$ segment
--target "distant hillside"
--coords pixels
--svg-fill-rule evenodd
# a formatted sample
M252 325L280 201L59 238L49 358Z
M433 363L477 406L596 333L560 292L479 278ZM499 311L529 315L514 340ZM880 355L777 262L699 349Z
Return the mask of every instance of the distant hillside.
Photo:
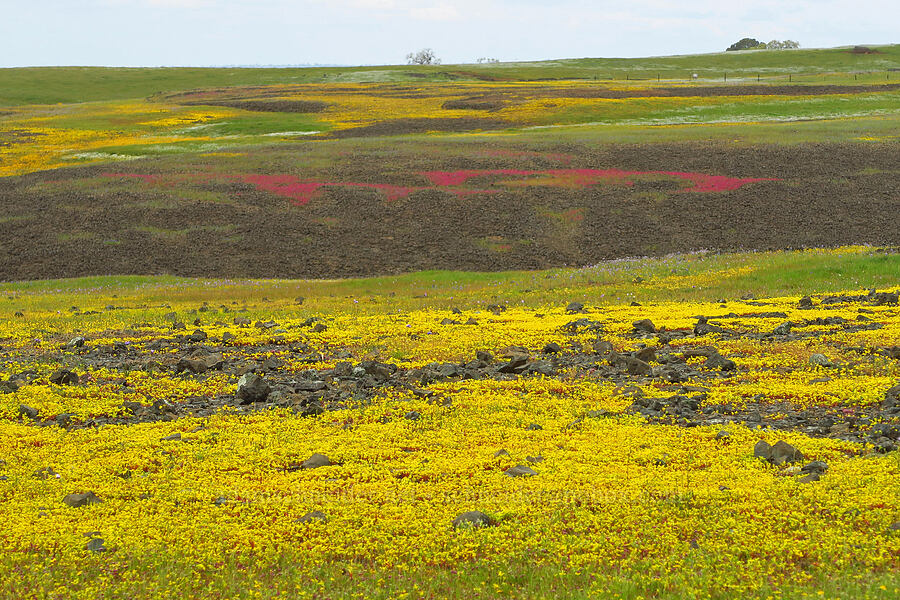
M194 88L245 85L333 82L501 80L505 81L555 79L687 79L695 72L702 78L728 76L733 78L811 73L883 73L882 80L900 79L900 57L900 45L872 46L872 54L854 54L849 47L825 49L763 50L647 58L590 58L482 64L426 66L309 67L276 69L267 68L132 68L80 67L44 67L0 69L0 106L82 102L145 97L154 94Z

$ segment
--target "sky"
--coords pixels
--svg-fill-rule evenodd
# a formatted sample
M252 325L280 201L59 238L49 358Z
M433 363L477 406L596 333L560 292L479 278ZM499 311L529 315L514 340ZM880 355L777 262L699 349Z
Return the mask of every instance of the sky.
M900 42L900 3L896 0L707 0L627 0L605 1L565 0L29 0L0 0L3 7L0 23L0 66L95 65L120 66L195 66L319 64L358 65L403 64L407 53L430 47L445 64L474 62L481 57L506 61L593 57L637 57L719 52L745 36L763 41L793 39L806 48Z

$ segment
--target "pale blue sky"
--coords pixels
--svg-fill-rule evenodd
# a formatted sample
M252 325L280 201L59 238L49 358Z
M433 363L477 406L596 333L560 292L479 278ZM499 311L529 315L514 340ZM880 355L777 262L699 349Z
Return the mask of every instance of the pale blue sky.
M716 52L747 35L764 41L789 38L811 47L899 42L900 4L897 0L754 0L744 3L715 0L631 0L590 2L582 0L270 0L4 0L0 27L0 66L57 65L101 65L128 66L262 64L403 64L406 53L430 46L445 63L473 62L480 57L514 60L590 57L628 57Z

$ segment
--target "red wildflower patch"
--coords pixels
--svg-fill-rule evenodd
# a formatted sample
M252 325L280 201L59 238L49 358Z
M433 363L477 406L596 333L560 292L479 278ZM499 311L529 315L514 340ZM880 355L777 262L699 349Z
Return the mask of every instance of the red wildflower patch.
M540 176L553 178L560 185L572 184L584 187L610 181L632 185L634 177L652 175L673 177L685 180L694 185L681 191L702 192L714 192L735 190L749 183L774 180L767 178L739 178L699 173L667 171L628 171L616 169L561 169L539 170L496 169L487 170L430 171L421 173L437 186L460 186L474 178L506 175L510 176L529 177ZM547 179L533 181L539 185Z
M429 171L421 173L432 185L420 186L403 186L381 183L333 182L302 179L292 175L243 174L239 175L210 175L202 174L179 176L165 180L157 174L105 173L105 177L133 178L152 184L172 184L175 180L219 178L247 183L277 196L288 198L300 206L306 205L327 187L344 187L373 189L383 194L386 200L393 201L409 197L414 191L440 189L460 197L497 193L499 189L476 189L464 187L471 179L505 176L523 179L497 182L503 187L538 186L563 187L587 187L603 183L610 184L633 185L633 179L640 176L657 176L678 178L692 184L680 191L699 192L718 192L735 190L748 183L773 180L758 178L737 178L699 173L666 171L627 171L615 169L561 169L539 170L496 169L486 170Z

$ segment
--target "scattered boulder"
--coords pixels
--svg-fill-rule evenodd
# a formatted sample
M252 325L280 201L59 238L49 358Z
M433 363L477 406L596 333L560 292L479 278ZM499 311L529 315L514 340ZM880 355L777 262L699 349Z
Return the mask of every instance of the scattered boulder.
M182 439L182 435L179 431L168 436L161 438L160 442L161 441L181 441Z
M237 388L237 396L241 404L247 404L265 401L271 391L269 384L261 377L254 373L247 373L240 378Z
M305 470L328 466L330 466L334 464L328 457L320 453L314 453L311 457L305 460L301 463L300 468Z
M299 523L327 523L328 519L326 515L320 511L316 510L317 511L312 511L301 517L296 521Z
M104 539L99 537L93 537L86 543L85 549L91 552L96 553L102 553L107 552Z
M555 342L549 342L542 348L542 353L547 354L559 354L562 350L561 346Z
M636 332L651 333L656 333L657 331L656 327L650 319L642 319L633 322L633 327Z
M543 427L540 425L535 423L531 423L525 428L528 432L529 431L543 430Z
M827 471L828 467L827 463L823 461L816 460L809 463L805 465L801 468L801 472L806 473L812 473L823 474Z
M505 449L501 449L494 453L494 457L497 458L504 456L509 456L509 452Z
M476 352L476 360L484 362L490 364L493 360L493 355L489 352L480 350Z
M65 369L59 369L50 375L49 380L50 383L58 385L70 385L78 383L78 375L72 371Z
M584 312L584 304L580 302L574 301L568 304L565 310L567 314L574 314Z
M714 369L719 369L723 371L732 371L736 369L736 363L733 361L724 357L717 352L709 356L703 365L705 368Z
M88 492L86 493L79 493L69 494L64 497L62 501L67 505L74 508L81 507L102 502L103 501L92 492Z
M468 511L459 515L453 520L452 525L454 529L474 529L493 526L495 523L492 518L480 511Z
M769 443L764 440L759 440L754 447L754 457L768 461L771 461L772 457L772 447Z
M802 453L793 446L782 440L777 442L772 448L772 460L774 464L779 465L801 461L804 457Z
M18 409L18 414L29 419L35 419L38 417L38 413L37 409L27 405L21 404Z
M810 296L804 296L799 300L798 305L801 308L809 308L813 306L813 302Z
M890 408L900 406L900 383L887 390L882 405L885 408Z
M791 321L786 321L775 328L772 332L772 336L785 336L789 334L794 325Z
M528 477L533 476L538 474L534 470L527 466L523 465L518 465L508 469L504 473L505 475L511 477Z
M78 336L73 338L66 344L66 348L71 349L80 348L85 345L86 340L83 336Z
M810 364L824 367L828 368L834 366L832 362L823 354L819 353L815 353L810 356L809 360Z
M202 342L208 339L208 334L202 330L198 329L186 338L190 341L195 343Z

